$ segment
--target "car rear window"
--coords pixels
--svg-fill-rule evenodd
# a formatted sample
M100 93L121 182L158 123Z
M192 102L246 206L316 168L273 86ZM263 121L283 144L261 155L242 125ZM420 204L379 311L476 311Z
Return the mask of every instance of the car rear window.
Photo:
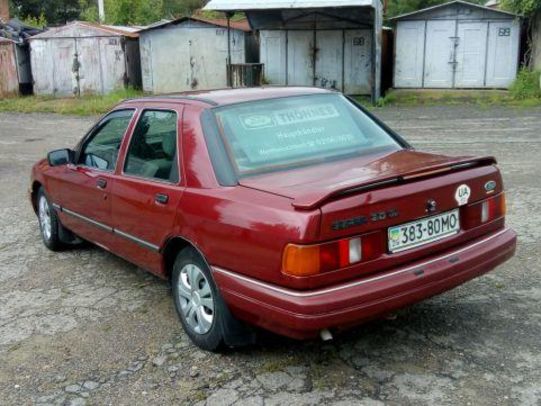
M400 149L400 145L381 127L372 119L341 94L325 94L282 98L240 104L216 108L213 111L228 154L239 176L254 174L343 158L372 152L383 148Z

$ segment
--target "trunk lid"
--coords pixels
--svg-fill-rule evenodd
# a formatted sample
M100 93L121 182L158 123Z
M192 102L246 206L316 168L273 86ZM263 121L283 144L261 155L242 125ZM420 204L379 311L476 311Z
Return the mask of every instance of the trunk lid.
M501 178L493 157L452 157L409 150L390 152L293 170L242 179L240 183L244 186L290 198L295 210L309 210L320 209L321 221L319 240L328 240L378 230L384 230L388 227L431 215L449 211L461 206L455 196L458 188L466 183L471 191L468 204L486 198L485 183L496 180L497 188L491 193L498 194L502 189ZM430 210L426 207L430 200L435 202L436 207ZM382 238L386 238L386 234L382 232Z
M298 210L308 210L318 207L323 203L336 197L375 189L387 186L401 184L409 181L479 166L493 165L497 161L492 157L452 157L409 150L396 151L361 157L281 172L267 174L241 179L240 184L246 187L271 193L293 199L292 205Z

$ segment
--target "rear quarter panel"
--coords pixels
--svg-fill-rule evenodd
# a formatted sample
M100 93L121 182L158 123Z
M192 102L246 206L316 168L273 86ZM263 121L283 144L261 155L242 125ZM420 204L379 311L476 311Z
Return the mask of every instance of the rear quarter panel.
M260 279L279 284L290 284L289 278L281 273L282 251L288 242L315 241L319 231L320 210L316 210L299 213L294 210L289 199L239 186L225 187L219 185L215 176L200 123L200 115L206 106L192 106L185 107L183 122L183 157L182 162L187 184L180 203L175 228L180 236L192 242L203 254L210 264Z

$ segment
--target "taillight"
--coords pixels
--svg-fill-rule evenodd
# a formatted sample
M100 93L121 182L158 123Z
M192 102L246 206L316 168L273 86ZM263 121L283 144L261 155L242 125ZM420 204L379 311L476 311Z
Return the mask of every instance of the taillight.
M505 194L503 193L498 195L473 204L467 207L465 211L465 228L472 228L494 220L501 217L505 216L506 212L506 203Z
M314 245L306 245L288 244L284 251L282 265L282 269L283 273L294 276L309 276L348 267L355 264L368 261L373 259L380 255L383 251L381 240L380 233L372 233L359 237L343 239L327 243Z

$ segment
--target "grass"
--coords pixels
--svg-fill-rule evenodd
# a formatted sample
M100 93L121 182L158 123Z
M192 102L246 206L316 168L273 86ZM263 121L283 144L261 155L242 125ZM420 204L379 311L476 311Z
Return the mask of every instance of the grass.
M382 98L378 102L377 107L383 107L391 105L404 106L443 105L468 105L487 106L526 107L541 106L541 101L540 72L532 71L523 69L519 73L517 78L508 91L500 90L467 90L445 89L438 90L426 89L403 89L391 90Z
M140 97L143 93L140 91L132 89L125 89L116 91L107 95L87 95L79 97L70 97L60 98L52 96L29 96L6 98L0 100L0 112L20 112L24 113L37 112L84 116L100 115L106 112L121 101L128 98Z
M382 98L378 102L376 107L397 106L420 106L437 105L450 106L457 105L494 106L519 107L528 107L541 106L541 97L516 97L511 91L493 90L430 90L426 89L420 90L412 90L401 89L397 90L391 90Z
M357 101L369 109L390 106L459 105L473 105L489 107L493 106L516 107L528 107L541 106L541 91L539 83L540 72L522 70L518 75L516 80L508 91L498 90L431 90L427 89L415 90L403 89L391 90L373 106L368 97L357 97ZM79 97L71 97L59 98L52 96L33 96L5 98L0 100L0 112L21 112L25 113L38 112L85 116L100 115L106 112L122 100L142 96L143 92L132 89L125 89L116 91L107 95L87 95Z
M531 71L524 69L519 72L516 80L513 84L510 89L510 93L515 100L529 100L534 99L541 100L541 84L540 80L541 72L537 71Z

